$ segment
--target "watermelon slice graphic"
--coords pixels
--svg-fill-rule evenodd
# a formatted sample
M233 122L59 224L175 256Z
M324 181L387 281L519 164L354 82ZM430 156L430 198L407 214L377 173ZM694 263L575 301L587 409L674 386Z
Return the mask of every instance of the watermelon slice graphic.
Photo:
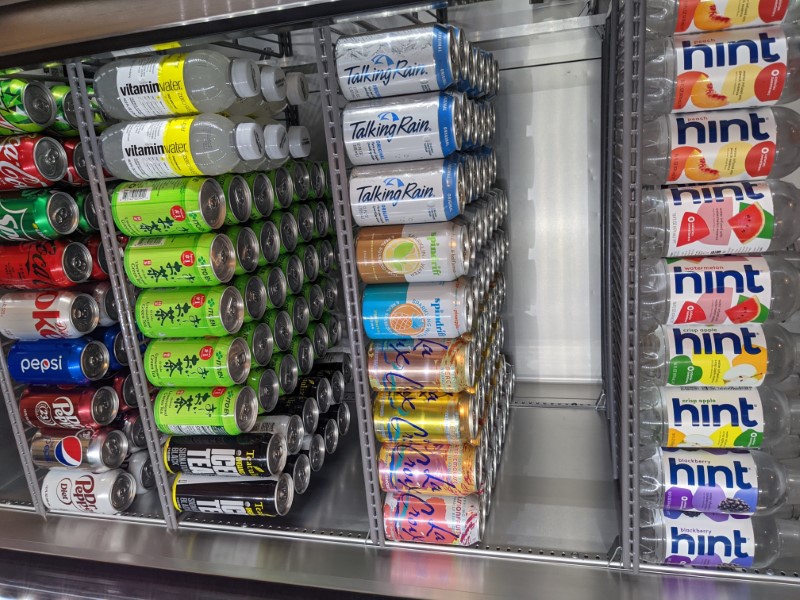
M764 228L766 221L765 213L761 206L757 202L752 204L728 220L733 232L742 244L747 244L758 236Z
M769 309L760 303L757 297L753 297L739 296L739 303L725 311L728 318L732 323L737 324L752 322L764 322L767 318L769 314Z

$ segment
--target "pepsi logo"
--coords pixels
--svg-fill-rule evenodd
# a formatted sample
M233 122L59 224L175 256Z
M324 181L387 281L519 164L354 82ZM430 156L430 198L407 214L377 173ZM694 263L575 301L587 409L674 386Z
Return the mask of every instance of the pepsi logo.
M35 415L37 420L46 425L55 425L50 404L44 401L38 402L35 407Z
M60 440L56 445L54 452L55 459L61 464L68 467L76 467L80 465L82 461L83 448L80 439L76 436L69 436Z

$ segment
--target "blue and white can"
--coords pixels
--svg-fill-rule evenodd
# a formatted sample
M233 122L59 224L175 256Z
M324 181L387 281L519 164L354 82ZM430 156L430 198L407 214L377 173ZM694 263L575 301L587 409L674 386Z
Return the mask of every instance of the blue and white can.
M377 165L354 168L350 174L349 187L351 210L354 221L360 226L397 225L448 221L462 213L467 200L465 170L464 164L451 158L390 165Z
M18 341L10 349L7 360L10 375L19 383L54 385L85 385L106 375L109 365L109 351L102 342L85 338L65 340Z
M459 150L462 126L462 95L443 92L436 92L403 97L348 103L343 112L343 133L348 157L354 165L389 163L444 158Z
M341 92L348 101L412 94L446 89L456 82L461 71L459 46L452 28L438 24L427 24L343 37L336 44L336 57L337 75Z

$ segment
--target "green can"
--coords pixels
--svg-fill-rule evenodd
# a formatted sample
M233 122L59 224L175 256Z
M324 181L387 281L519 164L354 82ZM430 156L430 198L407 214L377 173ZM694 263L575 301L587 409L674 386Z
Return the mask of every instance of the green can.
M222 190L218 182L211 178L199 177L181 178L128 182L117 185L111 197L111 206L113 218L118 229L123 233L130 236L147 236L201 233L209 232L222 226L226 216L226 206Z
M275 194L275 198L278 207L284 209L289 207L292 203L295 194L293 181L288 171L285 167L280 167L267 173L267 176L271 183Z
M66 85L56 85L49 89L55 101L57 109L55 121L49 126L48 131L55 135L62 137L73 137L79 134L77 117L73 98L70 87ZM93 124L98 131L108 126L109 124L96 100L93 96L93 90L92 86L87 86L87 91L90 96L90 105L93 116Z
M280 394L280 386L276 372L268 368L256 367L251 369L246 382L247 385L254 389L258 400L259 408L259 414L271 412L277 404Z
M266 309L281 309L285 304L288 292L287 289L288 285L285 275L279 266L265 267L258 270L256 274L264 285L266 296Z
M299 230L298 223L293 214L287 211L275 211L270 215L269 220L275 225L278 230L280 242L279 254L288 254L294 251L297 245L299 237Z
M304 161L304 165L309 175L309 182L310 180L308 199L320 200L324 198L326 185L325 181L326 175L322 163L311 161Z
M234 386L232 387L197 387L177 389L161 389L156 396L154 403L154 415L157 428L164 433L180 435L237 435L250 431L254 425L258 414L258 403L254 390L248 386Z
M328 226L327 235L335 239L336 235L335 226L335 214L333 202L329 199L327 206L326 204L329 214L329 222Z
M304 163L292 160L290 160L283 166L288 172L292 180L294 189L294 193L292 198L293 202L304 202L309 198L310 180L309 173Z
M251 353L252 361L253 365L262 366L266 365L273 353L274 343L272 332L268 324L263 322L251 322L243 325L238 335L246 340Z
M294 255L281 255L278 264L279 268L283 271L287 281L288 288L290 293L297 294L301 292L303 284L306 282L305 271L302 259L298 256Z
M316 250L318 255L320 272L324 274L330 273L335 261L334 255L335 249L328 239L315 240L313 245Z
M293 339L289 353L295 358L298 366L299 375L306 375L310 373L313 368L314 358L315 359L313 341L307 336L300 336Z
M136 287L143 288L211 286L230 281L234 276L236 265L235 251L229 238L225 234L205 233L201 234L155 237L132 238L124 250L124 265L127 276Z
M302 260L304 271L304 278L306 282L313 282L319 277L320 267L319 255L314 245L310 244L299 244L294 253Z
M297 386L299 377L299 371L296 359L289 353L281 353L275 352L267 366L275 372L278 376L280 395L285 395L292 394L295 390Z
M244 323L248 323L255 320L257 321L262 318L266 309L267 299L267 292L263 282L257 275L251 274L244 274L235 277L232 283L242 296L244 301Z
M258 266L260 251L258 239L253 229L249 227L245 227L237 225L227 227L222 231L231 239L236 255L236 265L235 274L240 275L255 271Z
M227 209L224 220L225 225L233 225L246 222L251 218L252 206L253 202L250 188L246 180L239 174L226 173L215 178L220 185L224 194Z
M300 335L305 334L310 322L310 313L309 306L305 298L301 295L292 295L287 298L285 310L289 313L291 317L295 335Z
M313 239L315 224L314 214L310 203L298 203L293 205L288 209L294 217L298 227L298 234L300 239L304 242L309 242Z
M252 221L250 225L257 237L260 251L259 256L258 265L262 267L277 262L281 251L281 242L278 228L271 220L262 220L260 221Z
M91 191L87 188L73 191L72 193L78 207L79 215L77 230L83 233L93 233L99 230L99 225Z
M307 302L309 309L311 319L317 321L321 319L325 310L325 294L322 288L318 283L304 283L301 294Z
M318 240L327 236L329 227L330 213L326 204L321 201L315 201L310 204L314 219L313 234L313 238Z
M334 313L326 312L322 317L321 321L327 328L330 340L329 341L331 347L336 346L341 340L342 333L341 328L341 320Z
M72 233L77 229L79 221L79 210L75 199L68 193L51 189L31 190L0 193L0 239L15 242L34 240L52 240Z
M135 318L140 331L148 338L223 336L237 333L242 326L244 315L244 302L239 290L234 287L217 286L202 288L150 289L142 291L137 298L135 308Z
M262 320L265 323L269 326L272 332L274 341L274 349L281 352L286 352L291 346L292 339L294 335L294 327L290 313L284 310L273 309L266 311Z
M275 193L272 183L265 172L253 172L242 175L251 191L252 203L250 219L262 219L270 216L275 206Z
M331 178L329 165L326 160L321 163L324 172L325 190L324 196L327 200L332 198L332 182Z
M230 386L240 384L246 380L251 364L251 355L245 339L238 337L222 337L220 338L195 338L163 339L153 340L146 349L144 359L145 372L150 383L157 387L205 386Z
M316 357L323 356L331 346L330 343L330 339L327 328L322 322L315 322L310 324L307 330L306 335L313 341L314 353Z
M13 135L21 133L34 133L42 131L55 122L57 111L56 102L47 87L39 82L16 79L0 80L0 135Z

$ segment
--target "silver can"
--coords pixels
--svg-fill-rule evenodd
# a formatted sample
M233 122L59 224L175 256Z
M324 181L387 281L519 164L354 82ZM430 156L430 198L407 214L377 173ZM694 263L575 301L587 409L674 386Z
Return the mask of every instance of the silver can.
M272 213L275 203L275 193L272 184L266 174L257 172L246 175L245 177L250 187L252 199L251 219L259 219L267 217Z
M304 279L308 282L312 282L317 280L320 271L319 256L315 247L310 244L298 244L295 254L300 257L304 268Z
M247 341L251 354L254 366L265 366L271 359L274 347L274 341L272 332L268 324L263 322L251 322L244 325L240 330L237 335L243 338Z
M132 410L127 412L121 413L113 425L122 431L125 435L128 441L128 449L130 453L142 451L146 449L147 443L143 421L140 417L138 410Z
M294 328L291 315L286 310L276 309L272 309L265 312L263 319L264 323L268 324L273 334L274 348L282 352L288 351L291 345L291 341L294 335Z
M309 326L307 332L308 337L312 340L315 356L320 356L327 352L330 347L330 339L327 328L324 323L319 322L309 323Z
M289 292L293 294L299 294L305 282L305 271L302 259L296 255L286 255L281 258L279 263L286 277Z
M294 189L294 184L291 176L288 170L284 167L280 167L269 173L269 177L274 189L276 199L280 208L283 209L288 208L293 203Z
M331 311L336 309L338 301L339 292L337 283L332 278L324 278L320 284L324 297L324 301L325 309Z
M338 447L339 437L339 427L337 422L334 418L319 425L316 433L322 435L325 443L325 450L327 454L333 454Z
M279 259L281 248L281 244L280 233L276 224L271 221L257 221L252 224L253 228L257 235L259 243L260 251L259 265L264 266L275 263Z
M277 226L280 238L280 254L287 254L293 252L297 246L299 235L299 227L296 219L291 212L285 212L275 211L270 218L273 223Z
M93 297L87 294L68 291L49 291L35 292L10 292L0 297L0 333L10 339L29 340L64 338L74 339L90 333L99 325L100 311L97 303Z
M297 223L299 238L304 242L309 242L314 238L315 226L315 215L310 205L306 203L292 205L291 210Z
M155 475L153 468L152 461L148 453L141 452L132 454L121 467L134 477L136 484L136 495L140 495L148 492L154 489L156 484Z
M301 449L305 431L301 417L296 415L264 415L257 418L254 426L250 432L253 433L262 433L281 434L286 441L289 455L297 454Z
M47 468L61 467L85 469L98 473L119 467L126 458L128 451L128 440L123 432L109 428L87 429L71 432L38 432L33 436L30 447L33 461L37 466Z
M312 203L312 212L314 217L313 236L315 238L321 238L327 235L330 225L330 214L325 203L319 201Z
M99 321L98 326L106 327L115 324L119 321L119 312L117 304L110 281L97 281L79 288L82 292L89 293L94 298L97 303L99 310ZM133 294L129 295L133 298Z
M294 486L294 490L296 494L303 494L308 488L311 476L311 468L308 456L301 454L288 455L284 469L284 473L291 475ZM278 476L271 476L264 479L278 481Z
M286 311L290 314L295 335L302 335L306 333L310 320L310 313L308 303L301 294L296 296L290 296L287 301L286 307Z
M301 291L302 296L306 299L312 320L318 321L322 316L326 307L326 297L322 287L318 284L314 283L305 283Z
M273 369L278 375L281 395L285 395L293 393L296 389L299 375L299 371L298 362L292 354L284 353L274 353L272 358L269 364L269 368Z
M457 78L457 82L467 79L468 73L469 40L467 40L466 33L462 27L450 26L453 32L455 44L458 52L458 62L459 66Z
M133 476L120 469L115 469L99 474L94 474L87 471L62 468L55 468L49 470L42 483L42 498L46 507L52 511L62 511L76 513L112 515L125 510L131 506L136 494L136 482Z
M312 372L314 360L314 352L312 340L306 336L294 338L292 342L291 352L297 361L298 369L300 375L306 375Z
M312 471L319 471L322 467L324 463L326 451L326 446L324 436L316 434L306 434L302 439L300 452L308 456Z
M324 274L329 274L333 267L335 260L334 253L334 249L330 241L325 239L316 242L314 245L317 251L319 258L320 268L320 272Z

